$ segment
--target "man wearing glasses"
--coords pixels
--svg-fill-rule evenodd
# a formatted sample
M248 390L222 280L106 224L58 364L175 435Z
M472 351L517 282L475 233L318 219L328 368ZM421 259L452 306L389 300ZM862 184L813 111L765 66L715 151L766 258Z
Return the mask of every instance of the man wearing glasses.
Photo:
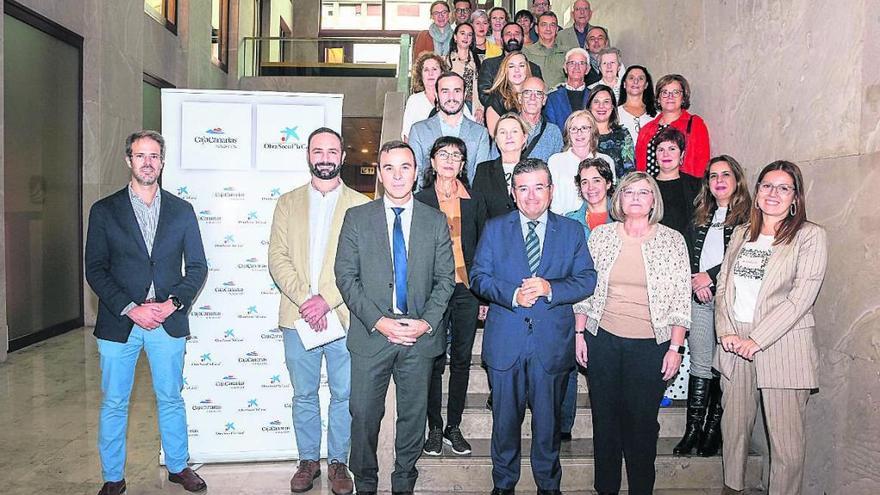
M550 156L561 151L564 144L560 128L543 117L542 110L546 100L546 89L543 81L535 76L526 79L523 83L521 92L517 96L517 103L520 116L532 127L527 136L527 143L523 156L530 158L536 158L546 162Z
M513 170L512 186L518 210L489 220L480 239L470 274L473 291L491 303L484 333L483 359L487 366L493 390L491 451L493 464L493 495L513 495L520 476L521 460L521 427L527 405L532 411L532 436L530 463L539 495L560 494L561 468L559 459L561 407L569 374L574 367L574 317L572 305L591 295L596 284L596 274L580 224L549 211L553 190L552 178L547 163L526 157Z
M448 54L451 40L453 35L453 29L450 23L450 10L448 5L445 0L436 0L430 6L430 14L432 22L427 30L421 31L416 35L413 45L412 56L414 62L419 55L424 52L433 52L440 56L445 56Z
M146 130L133 133L126 139L126 161L132 177L126 187L94 204L90 211L85 253L85 277L99 300L95 334L100 357L102 400L99 423L98 444L104 483L98 495L118 495L127 491L124 476L129 401L139 354L144 351L150 364L157 405L159 429L169 480L192 492L205 491L207 485L187 464L189 457L186 412L182 397L185 344L189 334L188 313L207 276L207 265L197 220L191 204L161 189L158 182L164 163L165 139L155 131Z
M563 70L566 49L558 43L557 36L559 29L557 16L552 12L547 12L537 17L538 42L525 46L522 50L528 60L538 65L541 69L543 78L548 87L554 87L566 80Z
M458 0L453 3L455 21L457 25L464 23L469 22L471 14L473 10L471 0Z
M547 98L546 109L546 118L561 129L565 127L565 122L571 113L585 108L589 95L585 78L590 66L588 53L583 48L572 48L566 53L565 64L566 81L550 92Z

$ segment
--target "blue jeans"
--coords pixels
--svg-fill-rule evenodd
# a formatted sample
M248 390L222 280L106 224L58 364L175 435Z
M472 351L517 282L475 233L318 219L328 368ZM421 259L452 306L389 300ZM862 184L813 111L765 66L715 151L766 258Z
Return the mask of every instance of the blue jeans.
M186 339L169 336L161 326L153 330L146 330L135 324L126 343L98 339L97 344L100 355L102 398L98 439L98 446L102 464L102 474L105 481L118 481L123 479L126 457L126 435L128 419L128 406L135 375L136 366L141 350L145 351L150 365L152 381L157 403L159 431L168 471L175 474L186 468L189 456L186 411L182 397L184 356Z
M321 369L322 357L326 358L326 366L331 397L329 406L328 429L328 461L336 460L347 465L351 439L351 417L349 409L351 370L351 358L344 338L310 350L305 350L296 330L286 328L282 328L285 351L285 359L294 391L292 410L293 425L300 460L320 460L322 430L319 398L318 394L321 377Z

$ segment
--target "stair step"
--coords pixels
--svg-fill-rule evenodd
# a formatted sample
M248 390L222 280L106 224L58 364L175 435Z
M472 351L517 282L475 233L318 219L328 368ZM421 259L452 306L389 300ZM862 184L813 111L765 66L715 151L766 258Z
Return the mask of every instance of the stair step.
M482 366L479 356L473 356L469 376L468 393L488 393L489 391L487 372ZM579 393L585 393L588 391L586 378L584 374L580 373L578 377L578 389ZM442 386L444 394L448 392L449 378L449 365L448 362L444 370Z
M484 406L489 394L469 393L466 399L466 404L462 416L461 428L467 440L487 439L491 438L492 424L492 413ZM686 420L686 409L683 401L674 401L671 407L661 408L658 415L661 437L679 437L683 434ZM577 408L574 425L571 432L574 439L592 438L593 434L592 417L588 393L578 393ZM531 413L527 410L522 429L523 438L531 438ZM445 415L446 396L444 396L444 417Z
M492 488L492 466L489 439L475 439L470 442L474 453L467 456L455 456L446 445L442 456L422 456L418 462L419 476L416 491L459 492L489 492ZM701 489L720 488L723 482L720 456L707 458L697 457L677 457L670 455L679 438L661 437L658 442L658 453L656 463L657 476L655 487L659 489ZM563 492L588 489L593 486L594 464L592 439L576 439L570 442L563 443L560 453L563 475L561 488ZM528 458L531 439L522 439L522 450L523 455L519 491L529 491L534 485ZM758 454L749 453L746 487L753 488L760 485L761 458ZM624 470L622 489L626 488L626 475Z

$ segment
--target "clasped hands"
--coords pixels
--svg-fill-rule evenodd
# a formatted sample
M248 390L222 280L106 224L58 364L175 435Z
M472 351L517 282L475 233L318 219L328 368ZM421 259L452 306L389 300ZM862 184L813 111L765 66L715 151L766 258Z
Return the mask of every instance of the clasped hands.
M736 335L728 335L721 337L721 347L727 352L735 353L747 360L751 361L756 353L762 350L760 346L755 341L750 338L742 338Z
M331 309L328 304L322 296L319 294L311 297L304 302L299 307L300 315L310 326L314 331L319 332L326 330L327 326L327 319L326 315Z
M143 303L131 309L126 315L138 326L146 330L153 330L159 327L176 309L175 305L169 300L162 302Z
M413 346L419 338L429 330L430 326L425 320L406 318L394 319L386 317L382 317L376 322L375 329L385 336L390 343L408 346Z
M517 290L515 299L518 306L529 308L533 306L539 297L548 297L551 293L551 287L549 282L543 278L534 276L529 278L523 279L521 285Z
M711 289L713 283L711 277L705 272L700 272L692 275L692 291L699 302L704 303L710 302L713 296Z

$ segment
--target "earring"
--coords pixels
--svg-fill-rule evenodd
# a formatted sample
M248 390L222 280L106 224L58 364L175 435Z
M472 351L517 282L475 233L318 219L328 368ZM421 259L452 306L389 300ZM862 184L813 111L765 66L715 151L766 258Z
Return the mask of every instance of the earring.
M760 210L760 207L759 207L757 199L755 199L754 204L754 208Z
M797 209L796 202L792 202L789 209L790 216L795 216L797 213Z

